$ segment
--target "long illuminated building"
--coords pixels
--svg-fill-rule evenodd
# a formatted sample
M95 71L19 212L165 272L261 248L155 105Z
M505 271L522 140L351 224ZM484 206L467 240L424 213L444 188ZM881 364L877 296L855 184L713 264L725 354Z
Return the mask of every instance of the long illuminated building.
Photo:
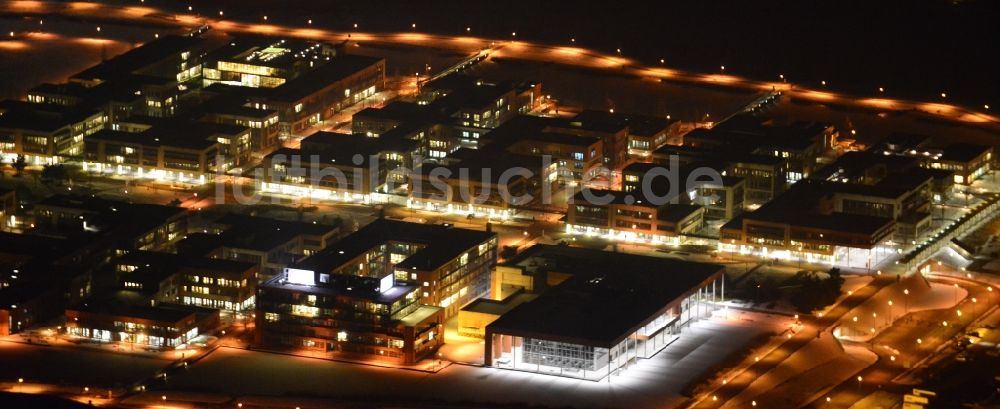
M682 328L693 320L711 313L710 301L724 294L724 266L572 247L537 245L529 249L507 264L507 268L518 269L536 291L548 286L553 286L533 300L522 303L488 325L485 331L485 366L569 377L597 381L653 356L679 337Z

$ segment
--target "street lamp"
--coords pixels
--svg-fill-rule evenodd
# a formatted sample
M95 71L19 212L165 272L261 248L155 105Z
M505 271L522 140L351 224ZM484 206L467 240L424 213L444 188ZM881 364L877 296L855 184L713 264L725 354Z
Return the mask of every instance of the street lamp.
M721 65L720 67L720 71L724 73L726 68L725 65Z
M904 292L904 315L907 314L908 314L908 297L909 293L908 289L904 289L903 294Z
M942 99L947 98L947 94L944 92L943 91L940 95Z
M879 93L884 93L884 87L879 87L878 89Z

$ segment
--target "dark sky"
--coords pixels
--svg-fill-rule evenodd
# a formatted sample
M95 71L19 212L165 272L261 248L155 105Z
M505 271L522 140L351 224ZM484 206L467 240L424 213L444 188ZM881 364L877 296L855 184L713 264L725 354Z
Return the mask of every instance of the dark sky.
M356 21L369 31L404 31L415 21L420 31L460 33L469 25L475 34L506 38L515 30L519 38L562 44L575 37L579 45L611 51L620 47L625 55L655 63L662 57L673 67L712 72L724 64L729 72L761 79L775 79L780 72L795 82L816 84L825 79L833 89L868 94L883 85L890 96L932 100L945 90L950 99L980 108L985 102L1000 107L998 81L1000 1L992 0L941 1L915 0L672 0L653 2L622 0L607 2L551 0L422 0L345 1L341 0L225 0L228 16L254 18L266 13L274 21L298 22L308 15L320 25L347 30Z

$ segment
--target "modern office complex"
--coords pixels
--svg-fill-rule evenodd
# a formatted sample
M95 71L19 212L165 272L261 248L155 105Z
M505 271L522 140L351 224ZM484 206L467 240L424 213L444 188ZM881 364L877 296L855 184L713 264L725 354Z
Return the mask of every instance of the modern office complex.
M135 251L120 257L113 262L122 289L138 292L154 300L167 303L173 303L210 308L231 312L239 312L253 310L255 302L257 265L253 263L209 258L183 256L170 253Z
M490 290L490 271L496 259L496 238L494 233L459 229L448 226L430 225L379 219L327 248L290 266L273 278L261 284L258 296L257 329L259 343L270 347L299 348L363 359L383 359L403 363L413 363L427 356L443 343L443 320L457 313L460 306L478 297L488 295Z
M723 295L723 266L570 247L535 245L507 264L539 284L550 287L533 300L521 303L485 327L485 366L564 376L597 381L653 356L679 336L681 327L711 312L712 307L704 302Z

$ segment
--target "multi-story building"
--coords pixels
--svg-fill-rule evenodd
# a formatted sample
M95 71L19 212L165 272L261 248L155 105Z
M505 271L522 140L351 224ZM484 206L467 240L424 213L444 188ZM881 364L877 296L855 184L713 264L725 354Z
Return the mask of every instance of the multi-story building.
M954 143L941 149L941 153L928 159L926 166L932 169L940 169L954 172L954 184L969 185L989 173L991 169L993 148L989 146L960 143Z
M141 126L139 133L114 130L103 130L87 138L85 145L83 170L96 173L159 180L187 184L203 184L221 174L246 164L251 156L250 128L212 123L172 122L148 126Z
M259 291L257 316L258 340L261 344L303 348L348 356L365 356L410 364L430 355L444 342L442 322L445 318L456 314L460 306L490 292L490 271L496 260L497 237L494 233L459 229L448 226L430 225L379 219L329 247L288 267L284 272L262 284Z
M706 211L704 207L691 204L669 203L658 203L635 193L629 193L621 191L591 190L577 194L569 205L566 220L566 233L593 236L601 236L616 240L646 242L654 244L680 244L681 235L695 233L703 227Z
M436 212L502 219L510 219L515 213L517 208L529 205L528 199L535 199L542 172L542 161L535 157L509 154L505 156L484 157L465 161L468 165L455 165L451 166L428 164L416 167L409 176L407 207ZM523 173L518 169L528 169L530 173Z
M0 102L0 160L10 163L16 160L18 155L24 155L26 163L41 165L58 163L70 158L76 158L82 155L84 138L97 132L103 128L107 119L105 113L95 109L48 104L36 104L27 102L7 100Z
M328 43L307 41L294 39L279 39L272 37L247 36L233 39L223 47L213 50L207 55L203 74L203 84L207 87L215 83L220 83L255 88L275 88L337 56L337 52L334 45Z
M181 86L200 78L204 52L205 40L196 36L163 35L138 47L71 76L69 82L81 84L89 88L97 87L102 84L116 81L128 76L171 79Z
M199 120L201 121L250 128L250 136L251 148L254 153L266 154L279 147L279 116L277 111L269 109L262 109L245 106L241 98L231 98L227 96L219 96L197 108L203 115Z
M301 132L309 127L331 118L334 114L367 98L372 96L384 87L385 77L385 59L356 55L340 54L330 60L274 88L259 89L247 91L248 107L278 111L280 135L284 136Z
M792 186L788 191L754 211L739 216L726 223L720 230L719 252L752 254L767 258L786 259L803 259L809 261L864 268L873 268L895 251L890 245L896 231L897 224L894 218L861 213L849 213L834 210L834 193L838 187L835 183L813 180L803 180Z
M384 194L393 192L405 186L407 175L405 171L412 167L413 159L417 154L420 142L415 139L407 138L403 127L391 129L381 137L370 137L354 134L336 134L325 132L318 132L302 140L300 149L282 148L264 158L260 169L264 171L263 177L258 183L261 191L284 194L319 200L332 200L363 203L384 202Z
M389 276L398 284L415 285L421 288L418 299L421 303L441 307L446 318L455 315L461 306L481 296L487 295L490 290L490 272L497 259L497 237L495 233L455 228L450 226L402 222L388 219L379 219L321 251L291 266L291 268L316 272L319 283L342 276L353 277L366 277L381 280Z
M339 226L325 223L287 221L261 217L240 215L230 213L217 220L212 221L201 232L189 234L176 245L178 254L193 257L206 257L253 263L258 266L257 281L260 282L276 274L289 265L328 246L340 230Z
M72 236L82 233L97 233L92 240L104 246L109 257L121 250L153 250L165 248L183 237L188 227L187 210L179 207L149 204L139 204L79 195L60 195L49 197L37 203L34 209L34 222L37 230L51 236Z
M440 308L421 304L419 300L421 287L411 284L394 283L391 274L382 279L358 276L340 276L290 268L260 285L255 335L258 344L271 348L284 348L365 360L382 360L400 364L413 364L433 354L444 342L443 320Z
M257 265L252 263L201 257L191 257L168 253L137 251L121 256L113 262L122 289L141 292L156 301L211 308L232 312L240 312L252 310L255 306Z
M91 268L100 264L102 260L102 253L91 236L81 235L70 238L61 238L29 234L19 234L0 232L0 337L22 331L60 315L68 302L74 302L90 295L92 286Z

